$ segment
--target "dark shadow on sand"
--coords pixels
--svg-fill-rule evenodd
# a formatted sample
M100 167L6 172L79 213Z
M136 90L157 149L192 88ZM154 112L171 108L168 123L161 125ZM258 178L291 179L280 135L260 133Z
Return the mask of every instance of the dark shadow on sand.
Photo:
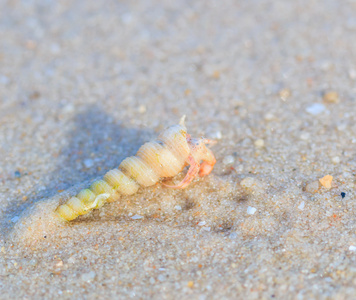
M118 166L123 159L136 153L139 147L145 142L149 140L155 135L153 131L148 131L145 129L127 127L121 124L122 120L115 120L97 106L90 106L73 118L73 130L69 132L65 147L61 149L60 154L56 159L57 165L54 171L41 180L41 185L47 187L41 190L38 186L34 186L28 197L26 203L20 199L13 200L2 215L0 221L0 230L5 233L12 228L15 223L10 220L21 215L24 210L33 205L38 201L42 199L51 197L59 192L84 181L90 179L103 175L109 170Z

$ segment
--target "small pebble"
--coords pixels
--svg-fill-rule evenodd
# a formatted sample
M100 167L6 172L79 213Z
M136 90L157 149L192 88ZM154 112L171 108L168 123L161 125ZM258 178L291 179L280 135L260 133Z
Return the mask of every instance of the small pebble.
M347 124L343 123L342 123L338 125L337 126L337 130L341 132L345 131L347 128Z
M223 163L224 165L228 165L233 164L235 160L234 156L230 155L229 155L225 157L224 156Z
M340 162L340 158L337 156L336 156L332 158L332 162L335 164L339 164Z
M194 286L194 282L193 281L189 281L188 284L187 284L189 288L192 288Z
M141 219L144 217L140 215L135 214L137 215L135 215L130 218L134 220Z
M178 205L177 204L174 208L179 211L183 210L182 209L182 207Z
M321 184L323 186L328 189L332 188L331 187L331 185L333 178L333 176L329 175L324 176L323 178L319 179L319 181Z
M356 78L356 70L354 69L350 69L348 73L349 73L349 75L350 79L355 80Z
M279 95L282 100L286 100L287 98L291 96L291 91L287 88L282 89L279 93Z
M350 252L351 251L356 251L356 247L352 245L349 247Z
M328 61L326 61L322 63L320 67L322 71L326 71L330 70L331 66L332 68L332 63Z
M305 206L305 202L303 200L300 205L299 204L298 209L303 210Z
M217 131L213 134L213 138L220 140L222 138L222 134L221 131Z
M73 256L69 257L69 258L67 262L70 264L74 264L76 260L74 256Z
M345 192L341 192L341 197L344 198L345 198L346 194Z
M157 279L161 282L165 281L165 277L166 279L165 275L161 274L159 275L158 275Z
M301 134L300 137L301 140L309 140L310 138L310 134L307 132L305 132Z
M249 206L248 206L247 210L247 214L253 215L257 210L256 208Z
M311 105L306 108L306 110L309 114L316 115L320 114L321 113L325 110L325 106L323 104L319 103L315 103Z
M146 106L144 105L140 105L138 109L138 112L142 114L144 114L146 111Z
M92 167L94 164L93 160L91 159L85 159L83 162L85 167L88 168Z
M198 226L202 226L206 225L206 221L202 221L197 224Z
M67 113L71 113L75 111L75 106L72 104L67 104L63 109L64 112Z
M262 139L257 139L254 143L254 144L257 148L261 148L264 147L265 143L264 145L264 140Z
M337 92L333 91L328 91L330 92L326 92L323 96L323 100L328 103L338 103L339 101L339 97Z
M29 265L32 266L37 266L38 262L38 260L36 259L32 259L29 261Z
M242 187L246 188L250 188L256 185L256 183L257 183L255 179L251 177L247 177L241 181L240 184Z
M318 191L320 186L319 185L319 181L315 181L313 182L312 182L306 185L305 190L308 192L313 194L317 192Z
M20 178L21 176L21 175L20 171L16 170L14 173L14 174L16 178Z
M88 282L89 282L95 279L96 275L97 274L93 271L90 271L90 272L82 274L81 277L82 280Z
M275 117L272 113L271 113L266 113L264 117L265 120L267 121L271 121L276 118Z
M63 262L64 261L60 260L56 263L56 267L57 267L59 268L63 266Z
M14 223L16 223L19 219L21 217L18 216L14 216L16 217L11 218L11 222Z
M231 232L233 233L230 233L229 237L228 235L229 239L236 239L238 236L239 235L235 232Z

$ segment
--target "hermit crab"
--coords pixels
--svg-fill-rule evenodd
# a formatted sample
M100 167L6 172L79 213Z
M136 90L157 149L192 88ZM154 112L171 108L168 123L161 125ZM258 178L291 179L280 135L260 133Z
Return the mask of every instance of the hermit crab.
M125 159L121 163L118 167L107 172L102 179L93 182L89 188L81 190L76 196L70 198L63 204L57 207L55 211L58 216L66 221L70 221L93 210L101 207L107 202L117 201L121 195L131 195L137 192L140 186L145 187L154 185L162 179L175 176L182 171L185 166L189 165L188 171L184 179L178 185L169 185L162 183L166 187L178 189L186 188L198 174L202 176L208 175L212 170L216 161L215 157L210 149L205 146L208 144L213 145L215 141L203 138L193 138L188 134L184 124L185 116L183 116L180 121L179 125L175 125L168 128L161 133L155 141L148 142L141 146L136 155Z

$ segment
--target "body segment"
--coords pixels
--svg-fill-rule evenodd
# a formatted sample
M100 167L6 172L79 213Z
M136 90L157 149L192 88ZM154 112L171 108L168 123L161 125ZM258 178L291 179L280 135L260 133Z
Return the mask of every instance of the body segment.
M214 156L211 151L204 145L212 142L205 139L192 139L186 130L183 117L179 125L172 126L163 131L159 136L156 141L146 143L140 148L135 156L129 157L122 161L118 168L109 171L104 175L103 179L93 182L89 188L81 190L76 196L69 199L63 204L57 207L56 212L59 217L67 221L73 220L79 216L87 213L102 206L107 202L117 201L121 195L131 195L137 192L140 186L145 187L151 186L157 183L160 179L174 176L181 172L186 165L190 165L189 171L183 181L176 186L166 186L174 188L185 188L194 178L200 170L200 175L203 176L210 173L216 161ZM201 159L204 162L200 165Z

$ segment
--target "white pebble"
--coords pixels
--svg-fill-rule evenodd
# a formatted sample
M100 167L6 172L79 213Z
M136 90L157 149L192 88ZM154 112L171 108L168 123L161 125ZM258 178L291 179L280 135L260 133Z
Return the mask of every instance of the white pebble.
M247 177L241 181L240 184L242 187L246 188L250 188L256 185L256 180L254 178L250 177Z
M38 260L36 259L32 259L29 261L29 265L33 266L37 266L38 262Z
M91 159L85 159L83 162L85 167L88 168L92 167L94 164L93 160Z
M179 211L183 210L181 209L183 208L179 205L176 205L174 208Z
M206 225L206 221L202 221L197 224L198 226L202 226Z
M16 223L19 219L21 217L18 216L14 216L16 217L11 218L11 222L14 223Z
M265 120L268 121L272 121L275 117L272 113L266 113L264 117Z
M257 210L256 208L249 206L248 206L247 210L247 214L253 215Z
M355 80L356 78L356 70L354 69L350 69L348 73L349 73L349 75L350 79Z
M315 103L311 105L306 108L306 110L309 114L316 115L320 114L321 113L325 110L325 106L323 104L319 103Z
M130 218L134 220L141 219L144 217L140 215L135 214L137 215L135 215Z
M351 251L356 251L356 247L352 245L349 247L350 252Z
M257 139L254 143L255 146L259 148L260 148L264 147L265 143L264 145L264 140L262 139Z
M211 227L202 227L202 230L210 232L211 231Z
M213 138L218 139L218 140L222 138L222 134L221 131L216 131L213 137Z
M165 275L161 274L159 275L158 275L157 279L161 282L165 281L165 277L166 279Z
M68 105L64 106L63 111L66 113L71 113L75 111L75 106L72 104L66 104Z
M307 132L305 132L301 134L300 137L301 140L309 140L310 138L310 134Z
M230 232L229 239L235 239L239 236L238 235L236 232L232 232L231 234Z
M90 272L82 274L81 277L82 280L85 281L89 282L90 281L94 280L96 276L96 273L94 271L90 271Z
M347 124L343 123L342 123L338 125L337 126L337 130L341 132L345 131L347 128Z
M332 162L335 164L339 164L340 162L340 158L337 156L336 156L332 158Z
M138 109L138 112L142 114L146 112L146 106L144 105L140 105Z
M70 264L74 264L76 260L74 256L73 256L69 257L69 258L67 262Z
M63 266L63 261L61 260L56 263L56 267L59 268Z
M298 209L303 210L305 206L305 202L303 200L300 205L299 204Z
M225 157L224 156L223 163L224 165L228 165L233 164L235 160L234 156L230 155L229 155Z

